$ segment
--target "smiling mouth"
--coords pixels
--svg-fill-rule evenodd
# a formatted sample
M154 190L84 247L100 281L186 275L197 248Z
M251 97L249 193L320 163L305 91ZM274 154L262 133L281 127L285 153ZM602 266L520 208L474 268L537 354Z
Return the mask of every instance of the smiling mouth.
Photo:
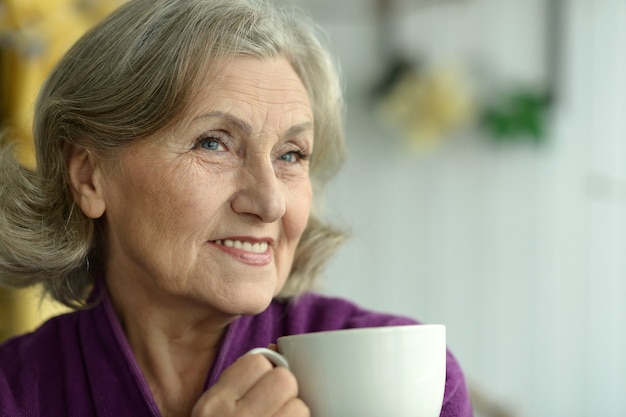
M258 253L263 253L267 252L268 248L268 242L257 242L253 243L244 241L236 240L227 239L223 240L217 240L213 242L220 246L237 249L249 252Z

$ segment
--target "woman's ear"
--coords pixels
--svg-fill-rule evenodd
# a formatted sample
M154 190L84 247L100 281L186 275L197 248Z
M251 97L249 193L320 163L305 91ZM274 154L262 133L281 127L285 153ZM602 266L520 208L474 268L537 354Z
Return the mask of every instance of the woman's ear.
M101 175L101 165L99 160L95 155L85 148L66 143L63 150L66 164L68 171L71 189L75 201L85 215L90 218L95 219L100 218L105 212L106 206L103 194Z

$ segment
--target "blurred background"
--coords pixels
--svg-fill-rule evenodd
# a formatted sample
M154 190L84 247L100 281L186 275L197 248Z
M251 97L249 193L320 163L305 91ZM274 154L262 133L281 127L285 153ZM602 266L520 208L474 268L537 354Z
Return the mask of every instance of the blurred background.
M626 416L626 358L626 151L626 0L285 0L308 9L327 35L330 48L342 69L347 100L348 162L327 193L328 215L353 236L332 262L320 286L323 292L349 298L367 307L402 314L447 326L449 345L466 372L478 417ZM115 1L6 0L2 3L2 116L5 124L15 126L21 143L29 144L28 119L32 99L50 63L83 30L114 6ZM57 310L47 302L40 305L36 292L0 292L0 330L2 337L28 330ZM23 153L24 164L33 164L27 145Z
M22 164L31 169L36 169L31 135L32 111L35 98L44 79L60 57L82 34L123 2L123 0L0 0L0 129L18 144L17 150ZM0 341L17 334L32 330L48 317L66 311L63 307L43 299L39 288L15 291L0 288Z

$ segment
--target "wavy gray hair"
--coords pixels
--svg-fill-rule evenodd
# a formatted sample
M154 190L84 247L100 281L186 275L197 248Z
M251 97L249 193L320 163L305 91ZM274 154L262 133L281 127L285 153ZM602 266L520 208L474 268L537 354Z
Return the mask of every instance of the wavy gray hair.
M68 52L51 73L41 92L36 105L34 131L38 170L32 173L19 166L8 146L0 146L0 285L23 287L40 283L51 296L69 307L82 307L93 280L90 269L102 264L99 222L87 218L75 204L70 188L63 148L66 143L86 148L101 155L114 156L116 152L169 126L185 111L218 57L251 56L262 58L287 57L309 93L314 116L315 152L311 160L310 173L315 195L319 194L341 165L345 154L342 93L336 69L329 55L317 36L315 26L304 15L280 9L264 0L130 0L83 36ZM344 238L344 234L321 220L317 196L306 229L299 243L290 275L280 296L295 296L310 288Z

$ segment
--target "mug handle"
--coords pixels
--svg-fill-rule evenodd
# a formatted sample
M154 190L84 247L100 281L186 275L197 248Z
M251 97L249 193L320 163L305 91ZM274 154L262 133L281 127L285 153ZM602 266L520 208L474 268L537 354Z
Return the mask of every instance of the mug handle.
M259 354L263 356L269 360L273 364L278 367L283 367L289 369L289 365L285 357L279 353L273 350L262 347L258 347L260 348L255 348L247 352L247 354Z

